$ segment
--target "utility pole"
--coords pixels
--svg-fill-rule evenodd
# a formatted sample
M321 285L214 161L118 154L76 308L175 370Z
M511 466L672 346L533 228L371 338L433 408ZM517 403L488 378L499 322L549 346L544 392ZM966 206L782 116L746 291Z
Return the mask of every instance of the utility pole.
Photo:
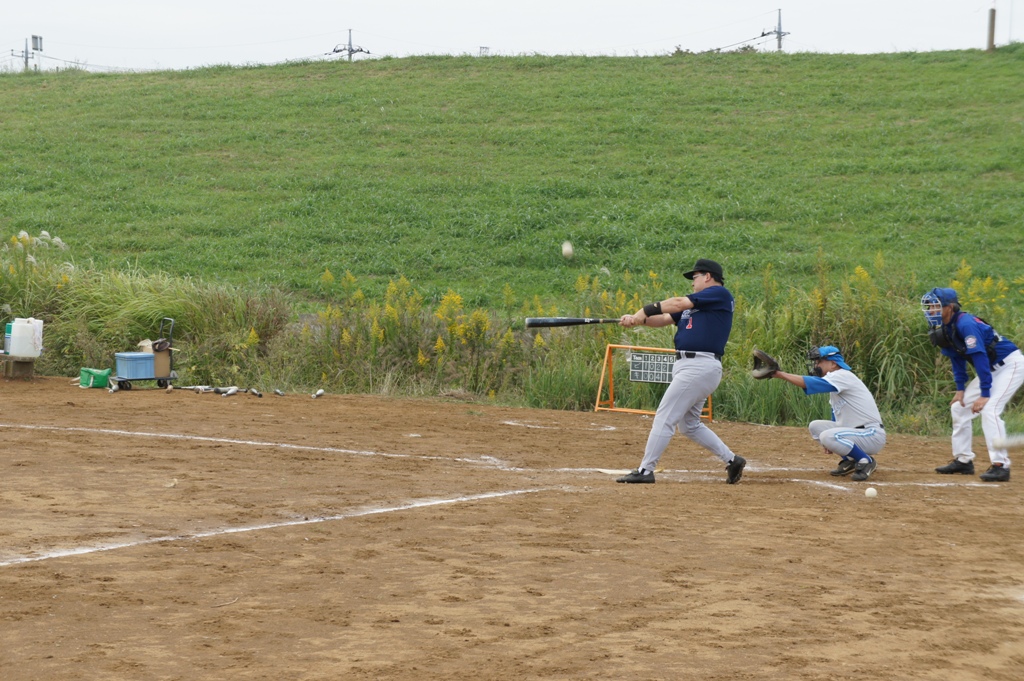
M995 34L996 14L996 10L994 7L990 9L989 16L988 36L987 51L991 52L995 50Z
M761 37L773 35L776 35L777 39L777 51L782 52L782 37L790 33L782 31L781 12L781 8L778 11L778 21L776 29L773 31L762 31Z
M41 36L33 35L32 38L32 48L30 53L28 39L25 40L25 46L23 52L19 54L15 53L13 49L11 51L11 56L16 56L22 58L24 63L24 71L26 72L30 71L29 62L30 57L35 57L34 52L43 52L43 40ZM36 70L38 70L38 63L36 66Z
M777 27L775 32L777 37L777 51L782 52L782 39L784 35L788 35L789 34L782 31L781 12L781 7L778 11L778 22Z
M347 46L339 44L327 55L339 53L347 53L349 62L352 61L353 54L358 53L364 53L370 55L369 51L359 46L353 46L352 39L352 29L349 29L349 38Z

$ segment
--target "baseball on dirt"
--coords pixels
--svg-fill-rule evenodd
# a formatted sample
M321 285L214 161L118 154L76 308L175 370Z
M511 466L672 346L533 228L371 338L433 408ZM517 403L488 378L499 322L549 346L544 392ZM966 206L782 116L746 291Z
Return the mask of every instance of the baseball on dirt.
M561 246L562 250L562 255L567 259L571 259L574 254L574 250L572 245L570 241L564 241Z
M869 498L873 498L877 496L877 491L876 489L872 487L868 487L865 491L865 496Z

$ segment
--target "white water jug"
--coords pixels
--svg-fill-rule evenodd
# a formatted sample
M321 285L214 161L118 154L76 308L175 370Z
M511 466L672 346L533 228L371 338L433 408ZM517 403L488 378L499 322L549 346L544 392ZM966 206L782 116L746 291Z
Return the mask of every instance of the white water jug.
M37 358L41 353L41 326L36 327L35 320L16 318L12 326L10 352L10 356L17 358ZM37 343L37 327L40 337Z

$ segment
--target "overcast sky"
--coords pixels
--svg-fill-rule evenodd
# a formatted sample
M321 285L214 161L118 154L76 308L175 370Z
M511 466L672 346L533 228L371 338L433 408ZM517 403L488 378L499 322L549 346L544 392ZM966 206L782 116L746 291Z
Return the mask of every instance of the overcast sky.
M654 55L670 53L676 46L696 52L736 45L776 29L778 10L782 9L783 51L862 53L978 49L986 46L989 10L997 9L996 46L1024 40L1024 0L587 0L290 0L175 0L169 3L152 0L7 0L0 11L0 69L22 69L20 54L31 35L43 36L43 52L30 63L48 69L79 61L92 70L131 69L181 69L217 64L266 64L306 58L320 58L348 40L348 29L353 29L353 43L376 55L403 56L429 54L478 55L485 46L491 55L542 54L613 55ZM760 50L776 50L774 35L750 42Z

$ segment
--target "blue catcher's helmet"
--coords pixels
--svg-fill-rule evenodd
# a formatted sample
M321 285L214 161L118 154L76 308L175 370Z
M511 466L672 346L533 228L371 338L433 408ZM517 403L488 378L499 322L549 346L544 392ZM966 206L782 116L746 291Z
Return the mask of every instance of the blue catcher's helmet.
M953 304L959 310L958 297L956 290L951 288L943 288L935 287L921 297L921 302L922 310L926 319L931 327L942 325L942 307Z
M846 363L838 347L829 345L812 348L807 354L809 374L813 376L822 376L823 372L816 366L817 361L822 360L831 360L845 370L852 371L851 367Z

